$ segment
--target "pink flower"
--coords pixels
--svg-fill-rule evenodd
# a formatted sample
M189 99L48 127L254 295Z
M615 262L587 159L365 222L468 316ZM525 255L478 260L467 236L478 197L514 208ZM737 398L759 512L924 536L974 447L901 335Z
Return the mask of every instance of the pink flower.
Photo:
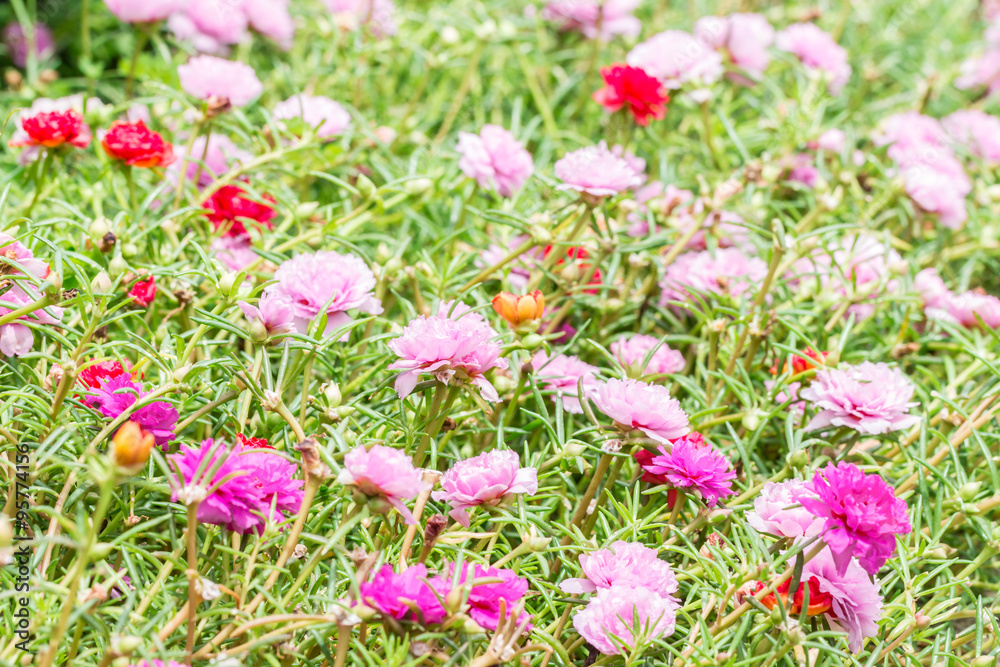
M1000 163L1000 118L975 109L957 111L944 118L942 122L945 129L955 142L963 146L973 155L993 165Z
M815 188L821 177L819 170L815 165L815 159L811 154L805 153L793 155L791 159L792 166L788 174L787 179L791 181L801 183L807 187L811 188Z
M637 37L641 30L641 22L631 14L638 6L641 0L549 0L542 14L543 18L560 24L561 30L573 30L581 32L587 38L608 41L616 35L631 37Z
M987 327L994 328L1000 327L1000 299L994 296L971 290L961 294L954 293L948 289L935 268L927 268L916 275L914 285L924 302L925 314L929 319L948 322L971 328L980 327L980 318Z
M300 119L304 123L314 129L320 138L330 138L338 136L347 130L351 121L351 117L347 110L337 102L328 97L298 94L276 105L273 112L273 116L278 119Z
M471 307L461 301L453 300L440 301L436 309L431 311L438 317L441 318L457 320L465 318L482 326L489 327L487 320L480 313L473 311Z
M254 478L241 464L240 457L229 451L221 443L215 444L212 439L206 439L197 450L181 444L179 452L168 457L173 466L180 471L181 486L173 490L172 501L180 500L185 504L198 503L197 516L199 522L222 526L229 530L245 534L261 528L264 523L263 514L270 509L264 506Z
M362 602L373 607L383 614L401 620L415 621L423 625L438 624L445 619L446 613L439 600L448 594L450 583L439 577L429 577L425 565L419 564L410 566L397 575L390 564L384 564L367 582L363 582L359 585ZM408 603L412 603L419 611L414 611Z
M184 8L170 15L167 26L178 40L191 43L197 51L205 53L224 54L228 52L228 46L245 41L248 36L247 32L249 21L238 0L191 0ZM182 77L181 82L186 91L190 93ZM230 96L214 93L222 98ZM197 63L194 68L202 69ZM234 102L238 107L243 105Z
M968 59L962 63L960 69L961 73L959 77L955 79L955 87L959 89L969 89L983 86L987 87L988 93L993 95L1000 87L1000 50L992 45L981 55Z
M289 0L243 0L242 9L250 25L253 29L277 43L282 49L287 50L291 48L295 31L295 26L289 11Z
M259 299L258 306L254 306L243 300L238 302L239 307L249 322L264 329L268 336L293 330L295 325L294 316L294 303L290 297L284 294L276 292L264 292Z
M824 521L804 507L792 507L799 504L799 495L813 491L811 482L794 479L780 483L766 482L760 494L754 501L754 510L746 513L747 522L758 532L786 538L813 537L822 533Z
M597 378L598 368L586 363L574 356L561 354L550 358L544 351L539 351L532 358L532 367L539 380L545 383L544 389L553 393L549 398L554 402L561 401L564 411L581 415L583 411L578 393L579 382L581 379L585 397L591 397L600 384Z
M345 455L343 468L336 479L338 483L357 487L360 492L367 496L373 497L377 496L385 498L404 518L408 525L414 525L416 521L409 509L403 504L403 500L413 499L427 488L427 484L423 481L420 471L415 468L411 458L403 452L386 446L375 445L368 449L360 445Z
M813 477L813 493L804 493L799 496L799 502L817 517L825 520L823 540L830 548L839 573L846 573L852 556L856 557L865 570L873 576L896 551L896 536L910 533L912 529L905 501L896 497L893 489L877 474L866 475L852 463L842 462L838 464L830 463Z
M688 438L681 438L673 441L670 453L663 447L659 446L660 456L654 456L650 464L642 467L653 475L664 475L669 483L678 489L697 492L709 507L715 507L719 500L735 494L731 487L736 475L726 457L712 447Z
M245 269L259 257L252 249L252 242L249 234L233 236L225 236L213 239L210 248L213 255L231 271L241 271Z
M611 379L596 388L593 399L598 408L622 427L642 430L650 438L663 444L685 435L689 432L688 417L676 399L671 397L668 390L660 385L652 385L633 379L625 380Z
M906 147L897 144L889 149L889 155L896 163L904 176L906 193L922 210L938 214L941 224L952 229L959 229L967 218L966 197L972 190L972 184L960 162L954 157L949 148L940 148L929 145L914 145Z
M639 334L635 334L627 338L623 338L611 343L610 350L620 364L627 369L634 369L642 375L658 375L680 373L686 366L686 361L683 354L652 336ZM648 362L644 363L647 358Z
M7 25L0 36L15 66L22 69L27 66L29 51L29 39L22 26L19 22L14 21ZM34 53L36 62L44 62L54 55L56 50L56 42L50 29L42 23L34 23Z
M148 23L162 20L168 18L172 13L183 10L187 7L189 0L104 0L109 10L120 20L131 23Z
M469 606L468 615L485 630L496 630L502 620L500 616L500 604L504 602L505 617L509 617L514 608L523 598L528 591L529 585L526 579L518 577L513 571L502 568L496 568L477 564L472 567L471 578L468 563L463 563L456 584L461 585L467 582L472 583L466 601ZM517 623L525 623L525 632L531 632L530 615L522 612ZM456 564L451 563L445 577L446 581L455 581ZM499 579L502 581L490 583L473 583L485 579Z
M483 127L478 135L460 131L457 150L461 155L458 165L465 175L476 180L480 187L495 189L502 197L510 197L524 185L534 171L532 156L516 138L508 130L496 125L488 124Z
M2 264L4 278L10 281L11 286L0 295L0 315L7 315L13 311L36 302L42 296L34 284L27 279L26 273L43 280L49 276L50 268L46 262L34 257L31 250L5 233L0 232L0 255L12 262L16 262L20 268L8 263ZM43 309L38 309L0 326L0 354L10 357L24 355L30 352L34 342L34 335L32 329L21 322L30 322L35 324L58 325L62 319L63 309L55 306L50 306Z
M324 0L329 11L335 14L339 21L342 28L349 30L356 30L362 26L369 26L373 35L377 38L395 35L397 31L397 26L395 20L396 7L392 0Z
M856 653L860 652L863 638L878 636L878 622L881 618L883 607L879 581L873 581L855 559L851 559L846 569L841 571L831 550L826 548L803 565L801 581L816 583L820 592L831 597L831 609L826 612L832 626L844 629L848 635L848 643L850 650Z
M507 264L503 270L508 272L506 278L512 288L517 291L523 291L530 279L532 267L544 258L544 249L536 247L525 252L517 259ZM481 269L493 266L499 263L509 254L516 249L521 247L530 237L524 233L512 237L503 245L495 243L488 246L474 264Z
M555 163L554 169L555 175L564 182L556 188L560 190L572 190L597 196L609 196L630 188L638 187L644 181L643 177L634 170L627 160L617 156L607 148L605 142L580 149L568 153Z
M537 472L535 468L520 468L518 453L508 450L495 450L455 463L441 478L442 490L432 492L432 498L437 501L447 501L452 507L450 516L467 528L471 525L467 509L482 505L497 505L514 494L533 494L538 491Z
M938 120L915 111L907 111L890 115L879 123L878 131L874 133L873 138L875 145L880 146L890 145L905 148L916 146L930 146L942 148L947 148L949 144L949 139L941 124Z
M353 310L375 315L382 313L381 302L372 294L377 280L364 260L354 255L343 255L330 251L319 251L311 254L300 254L282 263L275 272L274 277L278 282L267 287L265 291L281 294L291 299L295 305L295 330L300 333L307 333L311 322L325 311L328 320L323 335L328 335L353 321L346 311ZM346 340L349 334L345 334L340 340Z
M691 301L693 295L700 293L721 295L727 293L735 299L739 299L762 282L768 273L767 263L760 258L748 256L736 247L718 249L714 251L690 252L682 254L668 267L660 281L661 294L659 304L666 307L672 301Z
M672 599L662 597L644 587L633 587L626 584L620 584L607 588L600 589L590 600L586 608L573 617L573 626L586 641L605 655L617 655L623 652L630 652L650 640L670 636L674 631L678 603Z
M843 130L836 128L832 128L823 132L814 142L810 142L809 148L813 150L822 150L826 152L839 155L843 152L846 144L846 135Z
M893 368L884 363L864 362L855 366L848 366L842 369L818 370L812 383L799 393L802 398L811 402L819 411L806 427L807 431L822 429L832 426L836 427L847 426L864 434L877 435L909 428L920 421L920 416L908 414L909 410L920 403L911 401L914 393L914 387L898 368Z
M193 182L197 177L197 187L201 189L236 166L249 162L253 157L252 153L240 148L225 135L214 133L207 138L203 135L196 138L192 146L191 154L186 156L186 146L175 146L177 158L167 169L166 174L173 184L178 182L182 163L185 163L186 179Z
M99 387L93 391L93 395L87 396L84 400L92 407L110 420L116 419L140 399L149 394L144 388L142 383L133 381L131 374L125 373L114 377L106 377L99 380ZM154 401L138 409L130 415L129 419L135 422L154 436L157 445L164 449L175 437L173 430L179 417L177 410L167 401Z
M778 49L790 52L801 60L808 69L823 71L829 75L828 90L831 95L837 95L850 78L852 71L846 50L837 44L830 35L812 23L797 23L788 27L777 34L775 42Z
M745 13L737 13L726 17L703 16L695 24L694 33L702 43L714 49L722 49L726 51L734 65L758 77L762 75L770 63L770 55L767 49L774 43L775 31L765 17L759 14Z
M953 294L947 287L935 268L928 268L919 272L914 279L914 286L924 302L925 309L940 309L946 311Z
M213 97L226 99L234 106L241 107L256 99L264 90L252 67L240 62L231 61L208 55L201 55L190 59L187 63L178 67L178 73L182 90L199 99L206 100Z
M438 381L447 384L468 382L479 388L484 400L499 402L499 396L495 388L484 376L492 368L506 369L508 364L506 360L500 357L500 347L494 340L499 335L488 326L469 317L450 319L433 316L414 318L404 329L402 335L388 343L390 349L400 359L389 366L389 370L403 371L395 380L395 387L400 399L410 395L422 374L432 374Z
M677 89L689 84L698 87L708 87L719 79L723 73L722 56L693 35L687 32L678 30L668 30L657 34L635 46L628 54L626 60L629 65L641 68L651 75L657 78L669 89ZM707 100L707 93L700 91L695 95L700 102Z
M667 562L658 558L656 550L637 543L617 540L607 548L580 555L581 568L585 578L569 578L560 583L560 589L566 593L577 594L592 593L601 589L607 589L617 584L635 588L644 587L663 598L674 600L673 594L677 592L678 586L673 570Z

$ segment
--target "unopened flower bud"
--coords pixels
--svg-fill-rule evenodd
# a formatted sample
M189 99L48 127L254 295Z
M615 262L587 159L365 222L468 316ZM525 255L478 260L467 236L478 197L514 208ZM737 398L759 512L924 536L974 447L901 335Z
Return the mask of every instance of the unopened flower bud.
M105 237L105 235L111 232L111 228L110 221L104 217L98 217L93 220L88 229L89 234L94 241L99 241Z
M109 262L108 271L112 278L117 278L128 270L128 264L121 256L116 256Z
M978 495L979 491L982 486L982 482L967 482L958 489L958 495L962 500L967 502L973 500Z
M111 280L107 273L101 270L92 281L90 285L92 292L100 294L110 293L113 287Z
M522 541L527 544L530 550L537 553L545 551L548 549L551 542L551 537L544 537L538 535L536 530L533 526L528 533L522 536Z
M332 381L325 384L321 389L328 406L332 408L338 407L342 401L342 394L337 383Z
M495 311L506 320L509 325L519 332L526 333L534 333L544 312L545 303L544 296L540 290L535 290L527 295L519 296L503 291L493 298L492 305Z
M356 181L355 186L363 200L367 201L376 197L378 189L371 179L364 174L359 174Z
M153 435L146 431L134 421L129 420L121 425L112 440L112 454L115 464L132 474L143 468L149 459L151 450L155 443L155 439Z
M403 187L408 194L416 196L424 194L433 188L434 183L431 179L425 178L418 178L406 182Z
M749 432L755 432L760 425L763 414L761 410L757 409L751 409L745 414L741 420L742 426Z
M809 457L807 452L803 448L789 453L786 458L788 465L796 469L802 469L809 465Z
M113 645L115 652L122 656L127 656L134 652L143 644L143 640L135 636L127 635L125 636L120 636L113 640Z
M50 271L45 281L42 285L42 288L46 295L52 299L58 301L61 294L63 282L61 274L55 271Z
M559 276L562 281L566 283L576 283L581 279L582 275L580 268L574 263L566 265L560 272Z

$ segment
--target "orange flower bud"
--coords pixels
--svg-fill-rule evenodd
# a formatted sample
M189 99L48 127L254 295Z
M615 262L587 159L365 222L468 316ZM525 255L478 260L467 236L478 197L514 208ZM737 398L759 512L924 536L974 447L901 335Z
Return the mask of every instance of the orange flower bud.
M144 430L136 423L132 421L127 421L118 429L113 438L113 447L112 451L114 460L117 465L130 470L137 470L142 468L148 460L155 441L153 435Z
M517 329L528 329L537 328L537 321L541 319L544 312L544 296L540 290L536 290L527 295L519 296L506 292L499 293L492 301L493 309L512 326Z

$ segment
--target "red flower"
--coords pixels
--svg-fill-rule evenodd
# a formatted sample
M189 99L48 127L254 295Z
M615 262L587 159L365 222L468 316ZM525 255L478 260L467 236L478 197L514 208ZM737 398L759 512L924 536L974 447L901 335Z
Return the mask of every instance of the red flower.
M12 147L21 146L42 146L51 148L60 146L67 143L78 148L86 148L91 140L91 133L81 114L73 109L65 111L41 112L33 116L21 118L21 127L27 135L27 139L9 142Z
M136 304L144 308L148 307L154 299L156 294L156 287L154 277L150 276L147 280L136 282L131 289L129 294L134 300Z
M592 98L613 113L626 105L639 125L646 126L649 122L650 117L658 120L664 118L669 96L658 80L646 73L643 69L626 65L615 65L602 69L601 73L606 87L595 92Z
M829 353L827 352L818 352L808 347L802 355L794 355L792 359L792 374L797 375L817 367L817 362L823 363ZM773 376L778 374L778 364L776 363L770 368L770 372ZM787 362L782 365L783 372L788 371L788 363Z
M88 387L95 389L99 389L101 385L101 380L113 378L129 373L120 362L114 361L104 361L89 366L79 372L77 379Z
M121 121L115 121L105 135L102 144L106 153L114 159L123 161L128 165L140 167L164 167L173 163L175 158L172 145L164 140L160 134L146 127L142 119L133 123Z
M587 262L581 261L590 258L588 253L583 247L569 247L564 258L556 262L556 267L561 267L568 263L572 264L576 264L580 272L581 279L589 274L591 265ZM603 278L602 274L599 269L595 270L588 284L598 286L602 284ZM543 256L547 257L553 249L553 246L547 246L544 251ZM597 294L597 289L583 290L589 294Z
M787 580L777 587L776 591L765 596L760 602L769 609L773 609L777 604L777 597L781 597L784 607L790 615L797 615L801 614L805 591L808 587L809 595L809 601L807 609L807 616L815 616L831 610L833 599L830 593L820 591L818 578L814 576L807 581L801 581L791 601L788 596L791 581Z
M273 227L271 220L277 216L276 210L272 207L249 198L241 187L234 185L225 185L215 191L209 199L204 203L205 213L216 229L225 228L224 236L236 237L246 235L247 231L242 221L244 219L252 220L269 229ZM274 203L274 198L269 195L263 195L262 200Z
M246 448L251 449L276 449L269 444L266 438L248 437L241 433L236 433L236 439L237 443Z

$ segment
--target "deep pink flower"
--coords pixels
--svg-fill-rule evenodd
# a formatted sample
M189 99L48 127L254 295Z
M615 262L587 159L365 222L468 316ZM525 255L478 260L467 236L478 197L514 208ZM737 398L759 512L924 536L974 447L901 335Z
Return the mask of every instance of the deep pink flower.
M263 87L252 67L243 63L206 55L192 57L186 64L178 66L178 73L182 89L193 97L204 100L214 97L227 100L232 105L238 107L244 106L258 97L263 92Z
M596 389L593 399L599 409L624 428L638 429L657 442L666 443L673 439L686 435L689 431L688 417L676 399L670 396L669 391L661 385L653 385L633 379L626 380L610 379Z
M544 383L544 390L554 392L549 398L554 402L561 401L564 411L580 415L583 411L578 392L581 378L585 397L591 397L600 384L596 376L599 369L571 355L557 355L551 358L542 350L534 355L531 364L538 380Z
M813 492L812 482L793 479L782 483L766 482L760 494L754 501L754 509L746 514L747 521L756 531L780 537L794 538L803 537L814 537L822 532L824 521L804 507L798 506L800 494Z
M863 434L876 435L909 428L920 421L920 416L908 414L911 409L920 403L912 401L915 388L898 368L891 367L884 363L864 362L855 366L847 366L841 369L828 369L818 370L812 383L800 391L800 397L809 401L819 410L807 426L806 431L836 427L847 426Z
M762 282L767 274L767 263L762 259L744 254L738 247L718 248L714 251L690 252L682 254L668 267L660 281L661 292L659 304L666 307L673 301L691 301L694 294L728 294L738 300Z
M412 514L402 501L414 498L427 488L420 472L414 467L411 457L400 451L387 446L375 445L368 449L360 445L345 455L343 468L336 479L338 483L357 487L360 492L369 497L383 497L402 515L408 525L413 525L417 522Z
M476 180L480 187L495 189L500 196L510 197L521 188L534 172L534 166L532 156L514 136L511 132L497 125L488 124L483 126L479 134L460 132L457 149L460 154L459 167L465 175Z
M283 120L298 119L315 130L319 138L330 138L338 136L344 133L350 125L351 117L348 111L336 101L328 97L298 94L274 106L273 114L274 118Z
M233 451L239 466L244 469L256 488L265 514L275 523L280 523L290 516L297 515L300 510L304 494L302 489L305 481L293 478L299 467L285 458L271 448L255 448L251 439L244 439L245 444L238 444ZM264 528L260 525L258 533Z
M36 302L42 296L34 284L28 280L26 274L30 274L36 278L45 279L50 273L50 266L42 260L34 257L31 250L5 233L0 232L0 254L9 261L0 265L5 270L4 275L13 285L0 295L0 315L7 315L13 311ZM7 356L21 356L30 352L34 342L34 334L31 328L21 322L28 321L41 324L56 325L62 320L63 308L50 306L44 309L39 309L0 326L0 354ZM12 266L16 262L20 267Z
M1000 164L1000 118L975 109L957 111L942 119L942 125L954 141L963 146L973 155L992 165Z
M483 628L489 631L495 630L503 619L499 618L501 600L505 603L505 617L509 617L514 608L522 599L528 591L529 585L527 580L516 575L513 571L502 568L497 568L476 564L470 574L468 562L463 564L456 582L455 575L456 565L451 563L444 579L449 582L455 581L456 586L468 582L472 583L466 601L469 606L468 615ZM522 612L517 623L526 623L525 632L531 632L530 615ZM502 581L490 583L474 583L476 580L498 579Z
M90 406L109 419L114 420L139 400L149 394L144 388L142 383L134 381L129 373L99 378L100 386L84 399ZM129 419L137 423L154 436L157 445L164 449L175 437L173 430L179 417L177 410L167 401L155 401L140 408L131 414Z
M638 6L641 0L549 0L542 12L543 19L560 24L562 30L574 30L580 32L587 38L609 41L616 35L631 37L637 37L641 30L641 22L632 13Z
M500 356L500 347L494 340L499 336L492 328L469 317L451 319L434 316L422 317L410 321L400 336L387 343L390 349L399 359L387 368L403 372L396 378L395 387L400 399L410 395L422 374L432 374L438 381L447 384L467 382L478 387L484 399L493 402L499 402L499 394L484 374L493 368L506 369L509 363Z
M791 181L801 183L807 187L811 188L815 188L821 177L819 169L815 165L815 160L814 156L808 153L802 153L791 156L790 162L791 167L788 173L787 179Z
M674 631L678 604L673 599L661 597L647 588L620 584L607 588L600 589L590 600L586 608L573 617L573 626L586 641L605 655L617 655L635 648L650 640L671 636Z
M395 19L396 7L392 0L324 0L326 7L337 17L340 27L346 30L356 30L363 26L368 26L373 36L377 38L395 35L397 31L397 27Z
M355 255L343 255L330 251L319 251L311 254L300 254L282 263L273 276L278 282L269 286L266 290L287 296L295 303L295 330L300 333L308 332L310 324L326 307L327 323L322 335L327 335L353 321L346 311L353 310L375 315L382 313L381 302L372 294L377 280L365 261ZM341 340L345 340L349 334L345 334Z
M815 473L813 480L813 493L804 493L799 496L799 502L816 516L825 520L823 540L830 548L839 573L844 575L853 555L868 573L874 575L896 551L896 536L910 533L912 529L905 501L896 497L893 489L878 475L864 473L852 463L841 462L837 464L831 463Z
M721 55L690 33L679 30L666 30L651 37L635 46L628 54L626 60L629 65L641 68L661 81L667 89L677 89L683 86L709 87L723 75L723 63ZM708 96L707 91L699 90L694 95L698 101L706 101Z
M186 8L190 0L104 0L109 10L120 20L131 23L149 23L165 19L175 12L180 11Z
M452 507L449 515L468 529L470 523L468 509L482 505L496 505L514 494L535 494L538 487L536 467L520 468L518 453L508 450L494 450L456 463L441 477L442 490L432 492L432 498L437 501L447 501Z
M29 40L23 28L19 22L15 21L7 25L0 36L10 55L15 66L24 69L27 65L29 50ZM56 42L50 29L44 24L36 23L34 27L34 49L36 61L42 63L56 53Z
M662 445L658 448L662 455L654 456L650 464L642 467L653 474L665 476L668 482L678 489L697 493L709 507L715 507L719 500L735 494L731 487L736 475L725 456L710 446L706 446L694 440L681 438L673 440L669 453Z
M602 141L600 144L579 149L566 154L554 166L555 175L564 182L556 188L560 190L572 190L597 196L609 196L641 185L644 179L641 174L637 173L628 161L616 155Z
M639 334L635 334L627 338L623 338L611 343L610 350L620 364L627 369L635 369L638 374L645 375L654 375L671 374L681 372L686 366L686 361L682 353L670 348L667 344L652 336ZM648 356L648 363L643 363Z
M294 303L290 297L284 294L276 292L263 292L256 307L242 300L237 303L244 315L251 324L262 327L268 336L293 330L295 325L294 318L295 309Z
M437 624L444 620L447 614L438 598L446 596L450 587L449 582L439 577L429 577L425 565L419 564L407 567L403 572L396 574L390 564L385 564L366 582L362 582L359 587L362 601L386 615L399 620L415 621L423 625ZM416 606L419 612L413 611L408 603Z
M852 71L846 50L835 42L831 36L813 23L798 23L789 26L777 34L775 41L776 47L781 50L790 52L799 58L808 69L825 71L829 76L828 88L831 95L837 95L850 78Z
M569 578L560 583L560 589L568 593L577 594L592 593L601 589L606 589L618 584L635 588L644 587L666 599L674 599L673 594L677 592L678 586L673 570L666 561L659 559L656 550L635 542L628 542L619 540L614 542L607 548L580 555L579 558L584 578Z
M763 74L770 62L770 55L768 48L774 43L775 30L763 15L748 13L737 13L726 17L711 16L700 18L695 25L694 32L697 38L711 48L725 50L734 65L758 77Z
M264 522L263 516L270 508L264 506L254 476L241 465L240 457L227 449L223 444L207 438L197 450L181 444L179 451L169 457L173 466L180 470L180 486L173 491L172 500L178 500L187 505L198 503L197 517L200 522L222 526L229 530L245 534L261 528Z
M174 184L178 182L182 162L185 167L187 179L193 182L197 176L197 187L201 189L236 166L251 161L253 154L240 148L226 136L213 132L208 138L203 135L197 137L192 146L191 154L185 158L186 146L178 146L174 148L178 159L167 168L167 175Z
M147 278L136 282L129 291L128 294L132 298L134 303L142 308L146 308L154 301L157 291L154 275Z

